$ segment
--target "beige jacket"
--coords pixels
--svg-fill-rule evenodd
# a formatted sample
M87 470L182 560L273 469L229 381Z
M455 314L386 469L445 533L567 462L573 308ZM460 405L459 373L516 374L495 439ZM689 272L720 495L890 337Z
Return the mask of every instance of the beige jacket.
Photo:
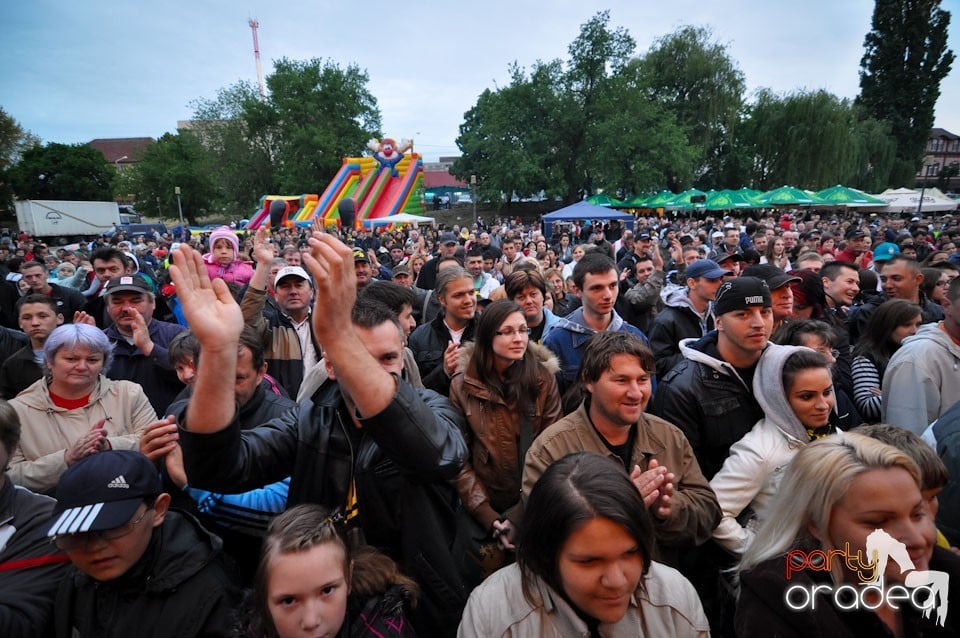
M715 495L703 474L687 439L677 427L653 415L644 413L638 422L637 433L631 457L631 465L639 465L641 471L646 471L652 458L675 475L671 514L665 519L653 517L660 559L674 565L677 550L699 545L707 541L721 518L721 511ZM594 452L608 456L622 463L619 457L609 450L591 423L584 401L577 410L546 429L534 442L527 454L523 473L522 498L525 503L535 482L550 464L573 452Z
M589 628L564 598L539 579L535 579L533 590L534 604L527 600L522 589L520 568L515 564L496 572L473 591L467 603L458 631L458 638L589 638ZM605 638L635 638L642 637L671 638L703 638L709 636L709 626L695 588L677 570L653 561L641 587L637 590L624 618L614 624L600 624L597 632Z
M37 492L53 493L60 475L68 468L64 459L66 449L87 432L98 420L107 419L105 426L112 449L138 449L140 433L150 423L158 419L140 385L132 382L111 380L101 375L88 405L82 408L68 410L55 406L50 398L47 381L41 378L9 402L19 416L22 430L20 442L10 461L9 476L14 483Z

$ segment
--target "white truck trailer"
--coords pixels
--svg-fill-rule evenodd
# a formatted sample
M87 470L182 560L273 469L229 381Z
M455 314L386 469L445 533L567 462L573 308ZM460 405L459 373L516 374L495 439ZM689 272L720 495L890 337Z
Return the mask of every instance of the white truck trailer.
M117 202L93 201L23 200L15 203L17 219L20 230L38 238L47 238L68 237L75 238L99 235L112 230L120 223L120 214Z

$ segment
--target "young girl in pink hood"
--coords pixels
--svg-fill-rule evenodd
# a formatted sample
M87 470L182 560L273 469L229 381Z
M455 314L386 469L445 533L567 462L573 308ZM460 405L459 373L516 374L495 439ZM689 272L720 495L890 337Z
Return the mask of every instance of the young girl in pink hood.
M210 252L203 255L203 259L210 279L218 278L241 285L247 284L253 275L253 270L250 263L239 260L239 241L235 233L228 226L221 226L212 232L209 240Z

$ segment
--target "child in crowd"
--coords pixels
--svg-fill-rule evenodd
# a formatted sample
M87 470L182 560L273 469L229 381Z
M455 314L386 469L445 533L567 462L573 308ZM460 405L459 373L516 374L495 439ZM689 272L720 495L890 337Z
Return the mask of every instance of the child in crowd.
M239 634L253 638L297 638L304 636L409 638L416 635L404 615L405 610L415 604L418 588L414 582L400 573L392 560L369 547L353 547L344 534L344 521L317 505L299 505L276 517L270 525L252 590L241 613Z
M212 232L209 240L210 252L203 255L203 259L210 279L218 278L241 285L246 285L253 275L253 269L249 262L240 261L239 248L239 241L235 233L227 226L221 226Z

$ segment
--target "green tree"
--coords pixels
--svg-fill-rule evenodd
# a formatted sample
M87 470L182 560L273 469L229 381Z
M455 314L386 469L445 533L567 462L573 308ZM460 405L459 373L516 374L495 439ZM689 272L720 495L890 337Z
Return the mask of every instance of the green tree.
M115 170L106 161L101 152L87 145L69 145L50 143L44 146L34 146L23 151L21 160L7 171L11 187L18 199L34 199L110 201L114 198L111 185Z
M649 104L628 64L636 43L624 29L609 27L609 12L601 12L582 25L580 33L568 48L568 61L537 62L528 73L515 64L511 67L511 84L495 91L486 90L466 115L457 142L463 154L452 170L461 180L477 174L481 196L496 199L500 193L524 197L543 190L549 195L560 195L567 203L602 187L609 192L632 193L663 186L668 174L691 175L694 155L671 114L656 104Z
M866 35L864 43L865 52L860 66L860 92L857 102L868 116L888 122L897 142L896 161L890 177L895 185L911 184L922 162L923 150L934 122L934 109L940 94L940 84L950 71L955 55L946 47L950 13L941 9L939 0L876 0L871 29Z
M247 108L247 116L251 131L271 129L276 131L271 151L276 160L278 189L286 193L319 192L341 167L343 157L361 153L370 137L380 137L381 119L376 99L367 89L368 74L353 64L342 70L335 62L316 59L298 61L282 58L274 64L274 71L266 80L270 94L263 109Z
M810 189L820 189L839 184L876 190L876 185L886 178L891 168L894 143L885 124L863 117L850 101L840 99L825 91L799 92L780 97L768 90L761 90L742 125L738 143L747 155L751 170L750 181L755 187L766 189L788 184Z
M732 155L732 146L744 102L745 82L743 74L729 55L726 46L715 42L709 29L691 26L683 26L675 32L656 41L649 51L635 62L639 79L649 99L659 103L674 113L679 124L686 129L689 141L699 150L699 162L693 182L700 188L723 188L729 186L731 163L737 161Z
M181 203L185 220L192 225L197 225L200 216L211 208L217 196L215 185L211 178L214 157L203 145L196 134L188 130L181 130L176 134L165 133L156 143L150 145L139 162L124 173L129 173L130 187L144 207L150 207L157 201L167 217L178 219L176 187L181 187Z
M14 194L7 171L20 160L24 151L33 146L40 144L39 138L23 128L18 122L0 106L0 214L12 215Z
M267 107L260 103L258 91L252 83L241 82L218 91L213 100L196 100L192 105L195 115L190 127L213 157L210 177L216 185L215 208L246 216L256 207L261 196L278 190L272 150L277 131L260 123L263 119L262 113Z
M535 65L529 77L516 64L511 69L512 84L496 92L485 90L464 117L458 142L463 153L454 164L453 173L467 182L472 174L479 176L477 195L481 200L499 202L501 193L508 194L508 207L513 196L520 198L555 189L557 175L550 157L556 146L556 134L548 136L545 123L556 121L559 109L558 89L562 72L559 62Z

